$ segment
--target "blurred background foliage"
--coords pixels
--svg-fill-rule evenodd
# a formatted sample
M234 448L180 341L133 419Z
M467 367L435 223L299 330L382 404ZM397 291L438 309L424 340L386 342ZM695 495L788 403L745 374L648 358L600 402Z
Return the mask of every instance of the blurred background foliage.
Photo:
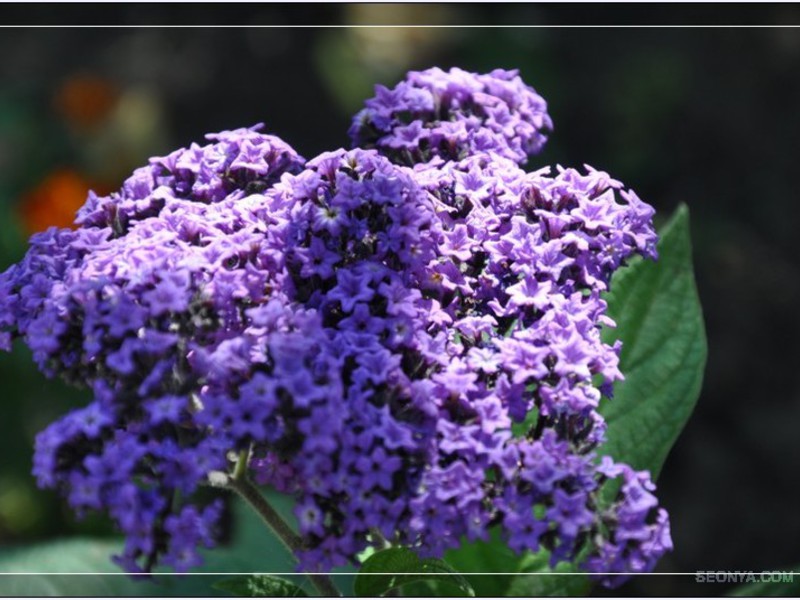
M796 378L800 324L800 253L796 248L800 214L796 165L800 136L800 31L796 29L615 29L455 28L219 29L6 29L0 44L0 270L23 257L27 236L51 225L68 226L89 189L107 194L147 158L198 141L208 132L265 122L267 129L285 139L306 157L347 144L348 121L377 83L392 85L409 69L456 66L477 71L515 67L548 101L556 129L544 152L527 166L591 164L626 182L665 217L682 201L692 212L697 277L709 335L709 364L698 409L665 465L658 493L671 514L676 551L661 562L660 571L787 569L799 560L800 522L796 510L800 461L800 379ZM26 350L18 345L11 356L0 356L3 410L0 426L0 547L82 533L111 534L108 524L96 516L77 521L53 493L37 490L30 472L34 434L85 397L37 374ZM535 22L537 9L529 5L341 5L325 9L342 22L371 24L392 12L395 22L450 23L458 11L470 11L476 21L496 10L509 22ZM673 595L696 590L689 577L636 578L622 592ZM283 23L277 8L253 7L252 23ZM159 22L158 6L148 5L152 22Z

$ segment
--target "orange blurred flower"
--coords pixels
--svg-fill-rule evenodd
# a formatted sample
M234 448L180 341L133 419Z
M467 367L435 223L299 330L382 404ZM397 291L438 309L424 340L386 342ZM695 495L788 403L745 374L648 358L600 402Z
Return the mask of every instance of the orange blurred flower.
M100 77L91 75L76 75L65 81L57 91L54 98L54 104L57 111L65 118L67 122L79 129L90 129L103 123L118 101L119 93L116 87L106 80Z
M84 203L91 188L97 189L92 185L77 172L67 169L59 169L49 174L38 186L23 197L20 212L25 230L29 234L41 231L51 226L66 227L72 227L76 212Z

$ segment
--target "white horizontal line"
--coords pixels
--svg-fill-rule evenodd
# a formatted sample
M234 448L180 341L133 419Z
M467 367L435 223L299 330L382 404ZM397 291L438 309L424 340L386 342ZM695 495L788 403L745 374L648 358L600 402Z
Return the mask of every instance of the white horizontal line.
M57 28L66 29L78 28L101 29L175 29L188 28L192 29L203 28L226 29L257 28L282 29L314 29L371 28L458 28L462 29L479 28L485 29L502 28L518 28L527 29L531 28L552 29L601 29L605 28L614 29L635 29L639 28L650 29L736 29L743 28L747 29L800 28L799 24L778 25L774 24L758 25L739 24L723 25L666 25L660 24L638 25L522 25L518 24L506 25L477 25L473 24L435 25L387 25L383 24L369 25L212 25L62 25L0 25L0 29Z
M116 576L139 577L178 576L240 576L261 575L284 576L325 576L340 577L360 575L393 576L405 573L331 573L321 572L317 573L297 572L276 573L272 572L257 572L235 573L226 572L182 573L169 572L159 573L91 572L0 572L0 576ZM592 573L561 573L557 572L537 573L520 573L516 572L498 573L469 572L457 573L423 573L427 575L474 576L576 576L584 575L601 576L695 576L699 573L731 572L742 573L746 571L712 570L703 570L691 572L680 572L636 573L614 572ZM800 572L773 570L766 571L753 571L753 573L779 573L787 575L800 575Z

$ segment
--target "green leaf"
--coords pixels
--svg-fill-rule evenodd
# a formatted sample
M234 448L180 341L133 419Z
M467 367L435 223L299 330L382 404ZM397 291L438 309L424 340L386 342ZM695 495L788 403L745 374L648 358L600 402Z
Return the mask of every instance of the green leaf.
M473 597L475 593L467 580L447 563L439 559L421 559L411 550L399 546L377 552L365 561L356 577L354 587L356 596L377 596L384 595L388 592L414 582L431 581L456 587L463 595Z
M544 550L535 554L526 555L521 562L520 569L522 574L512 578L506 595L511 596L545 597L554 596L586 596L591 588L591 583L587 575L576 568L573 564L561 562L552 569L549 565L550 554Z
M778 571L756 574L756 577L765 576L768 580L776 579L776 581L759 581L751 583L747 583L734 588L728 595L736 597L797 597L800 593L800 578L797 574L800 569L799 567L789 571Z
M461 573L482 573L486 575L464 575L475 591L476 595L481 597L505 595L511 584L512 576L505 573L517 572L520 561L520 557L511 550L501 539L497 529L492 529L490 540L486 542L480 541L464 544L460 548L447 552L444 559ZM499 575L493 573L503 573Z
M222 591L227 592L234 596L245 597L307 597L308 595L302 588L286 579L269 575L252 575L227 578L213 584L212 588Z
M63 596L96 594L110 596L196 596L223 595L221 591L215 594L212 584L220 576L208 574L295 573L296 561L274 535L267 530L257 515L243 503L236 501L233 505L234 525L232 535L233 543L202 552L205 562L201 568L184 575L156 574L152 577L135 579L126 575L110 560L110 555L121 553L121 540L85 538L51 542L12 549L0 549L0 587L5 594L24 596ZM272 492L268 499L287 521L291 522L292 499ZM337 569L334 581L345 594L352 590L352 569ZM2 575L6 573L34 573L45 572L50 575ZM62 575L58 573L87 573L88 575ZM113 575L94 575L97 573L113 573Z
M658 262L637 260L614 274L607 298L609 315L617 322L618 328L604 330L604 341L623 340L619 366L626 379L616 385L613 400L602 402L600 409L608 424L607 441L600 451L639 470L647 469L656 479L667 456L695 406L700 391L707 354L707 346L701 309L696 289L692 265L688 209L682 204L661 232Z
M460 571L473 587L477 596L483 597L510 596L579 596L588 594L590 586L588 576L567 563L560 563L553 568L549 566L550 554L546 551L518 555L508 548L501 540L497 530L493 530L491 540L487 542L477 542L463 545L460 549L449 551L446 558L451 565ZM429 592L432 586L428 586Z
M3 550L0 554L0 581L4 595L35 596L66 596L95 594L111 596L160 595L153 584L135 580L121 574L101 576L95 575L61 575L57 573L122 573L110 560L110 555L120 552L121 546L117 541L77 538L28 547ZM48 573L39 576L35 573Z

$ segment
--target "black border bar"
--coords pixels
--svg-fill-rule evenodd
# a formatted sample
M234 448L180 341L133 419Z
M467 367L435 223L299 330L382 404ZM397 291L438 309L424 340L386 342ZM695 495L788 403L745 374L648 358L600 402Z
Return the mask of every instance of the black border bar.
M426 21L426 7L435 8L437 3L412 3L417 8L411 21L407 11L397 11L404 3L375 3L371 22L348 22L347 3L167 3L148 2L142 3L0 3L0 25L7 26L323 26L378 25L525 26L800 26L800 5L793 3L624 3L451 3L450 22Z

